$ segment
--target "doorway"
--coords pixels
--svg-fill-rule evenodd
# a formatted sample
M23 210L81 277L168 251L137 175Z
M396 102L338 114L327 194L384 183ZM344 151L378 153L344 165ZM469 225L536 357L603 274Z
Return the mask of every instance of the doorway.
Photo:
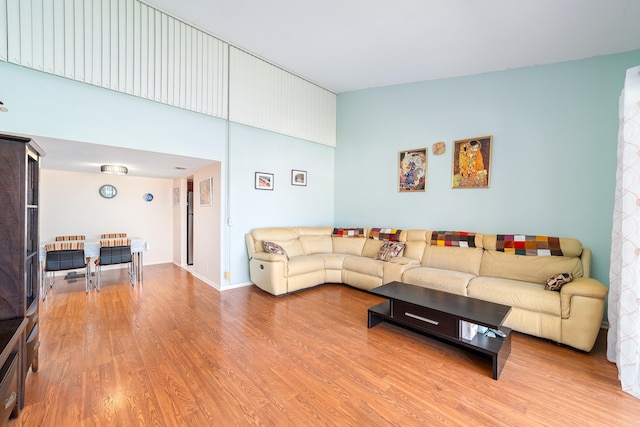
M192 267L194 256L194 208L193 185L193 179L189 178L187 181L187 194L186 231L187 265Z

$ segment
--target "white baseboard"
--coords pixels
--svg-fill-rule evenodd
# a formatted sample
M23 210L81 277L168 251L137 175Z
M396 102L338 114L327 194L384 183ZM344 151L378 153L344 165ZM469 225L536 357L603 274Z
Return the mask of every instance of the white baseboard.
M233 289L236 289L244 287L253 285L253 283L251 282L245 282L241 283L226 285L219 290L224 291Z
M206 278L190 270L188 270L190 274L217 290L220 291L220 285L214 282L213 282Z

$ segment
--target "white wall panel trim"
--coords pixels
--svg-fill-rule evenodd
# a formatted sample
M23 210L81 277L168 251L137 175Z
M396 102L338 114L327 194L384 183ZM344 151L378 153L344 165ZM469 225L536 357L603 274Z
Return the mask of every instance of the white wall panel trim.
M0 0L0 60L5 61L98 86L221 118L227 118L227 99L212 99L227 93L227 55L211 55L211 48L215 52L227 49L227 44L192 26L137 0Z
M336 145L336 95L263 59L228 44L201 30L139 0L0 0L0 60L9 62L75 80L204 114L230 120L305 140L332 146Z
M229 120L310 141L336 147L336 95L310 82L240 49L231 46L229 88Z

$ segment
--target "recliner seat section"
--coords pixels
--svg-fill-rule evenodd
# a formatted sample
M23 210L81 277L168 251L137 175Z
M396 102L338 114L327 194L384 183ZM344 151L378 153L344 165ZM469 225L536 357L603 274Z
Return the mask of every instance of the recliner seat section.
M608 288L589 276L591 252L575 239L566 238L556 239L552 250L548 250L544 236L526 242L526 249L514 249L503 235L473 233L433 232L425 229L399 231L390 239L404 245L404 251L386 261L375 258L389 237L377 229L335 229L331 227L283 227L254 229L246 235L251 280L256 286L276 296L282 295L326 283L341 283L364 290L369 290L393 281L398 281L507 305L513 307L504 324L513 330L562 343L584 351L591 351L601 325ZM571 273L573 280L558 291L546 290L544 284L549 277L561 273ZM287 255L266 252L262 246L266 241L280 246Z

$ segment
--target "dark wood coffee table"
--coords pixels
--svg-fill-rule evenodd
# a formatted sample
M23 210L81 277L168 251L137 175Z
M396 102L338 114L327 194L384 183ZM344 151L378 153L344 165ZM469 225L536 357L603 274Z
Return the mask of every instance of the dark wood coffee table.
M493 379L497 380L511 351L511 329L501 326L512 307L399 282L392 282L369 291L369 292L389 299L368 309L368 329L381 322L386 321L428 335L443 339L490 356L492 360L493 370ZM472 340L462 339L460 331L461 320L501 331L505 336L490 337L478 332Z

